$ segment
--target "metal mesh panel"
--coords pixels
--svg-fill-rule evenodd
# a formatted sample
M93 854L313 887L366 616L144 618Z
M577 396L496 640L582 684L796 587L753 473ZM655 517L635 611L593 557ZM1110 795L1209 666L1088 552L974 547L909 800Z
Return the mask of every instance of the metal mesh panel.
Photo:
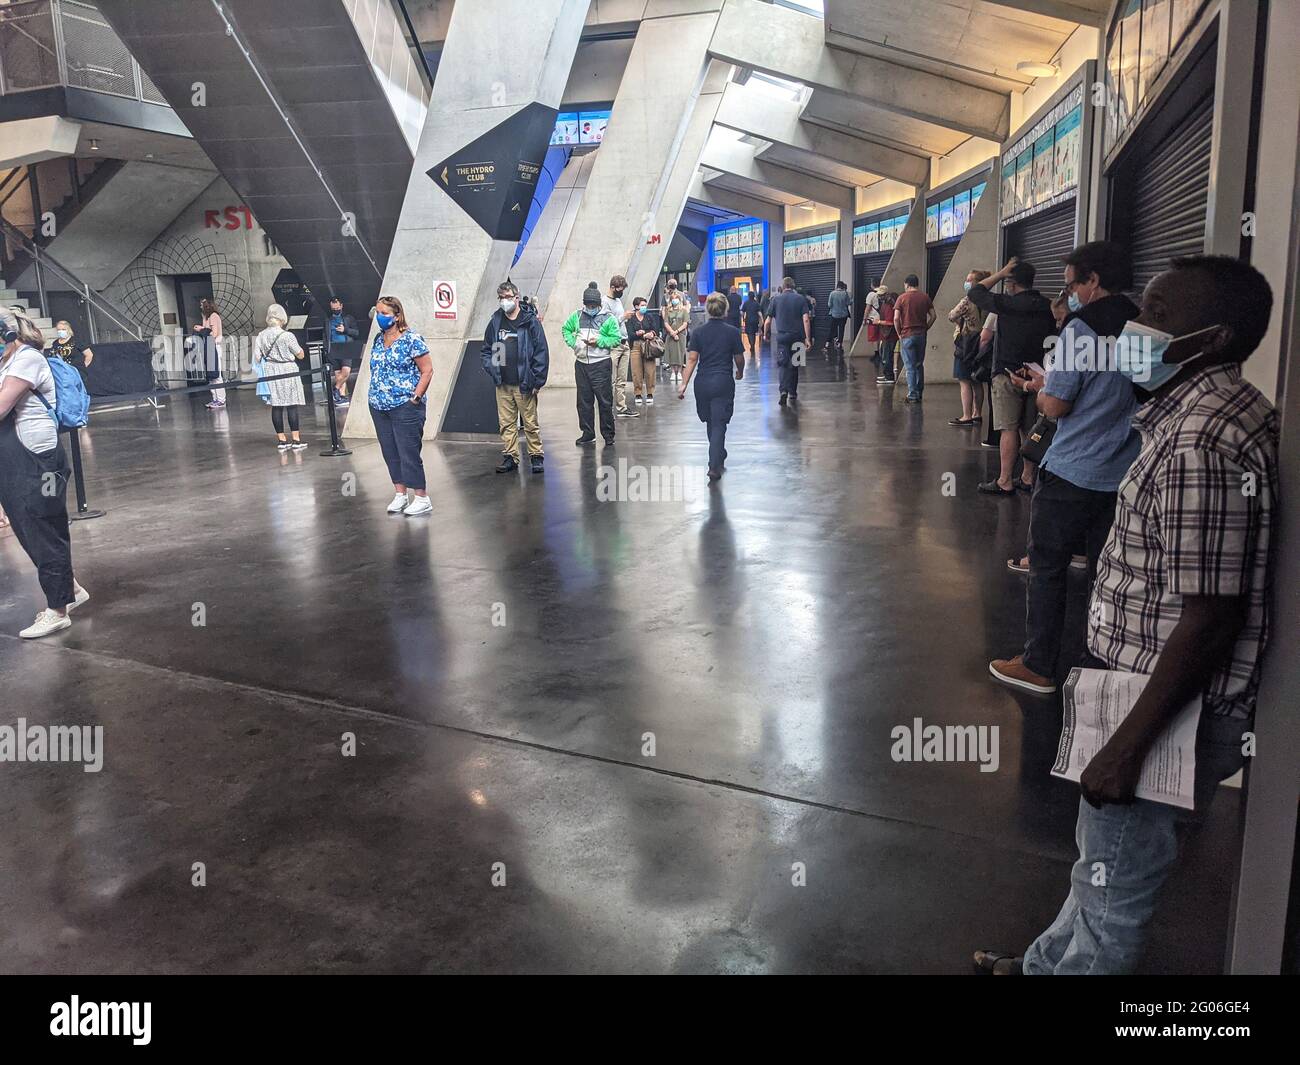
M103 17L92 5L71 0L62 0L61 15L68 85L131 98L137 98L134 63L128 50Z
M139 73L142 100L147 102L165 105L169 103L142 68Z
M0 92L10 93L61 85L59 71L52 5L46 0L30 3L5 4L0 22Z

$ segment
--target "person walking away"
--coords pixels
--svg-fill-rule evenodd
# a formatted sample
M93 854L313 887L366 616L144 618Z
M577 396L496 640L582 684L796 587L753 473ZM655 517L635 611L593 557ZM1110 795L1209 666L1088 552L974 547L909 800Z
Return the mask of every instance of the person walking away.
M1146 684L1082 773L1075 836L1077 856L1057 919L1019 956L980 949L973 957L979 969L1008 975L1129 974L1139 966L1165 883L1182 855L1220 862L1221 855L1187 846L1189 833L1201 824L1219 783L1241 768L1253 726L1262 659L1270 639L1270 597L1276 580L1279 415L1267 399L1242 377L1242 365L1266 335L1274 302L1268 283L1253 266L1225 255L1178 259L1145 287L1141 315L1125 326L1121 343L1140 359L1118 361L1116 369L1151 395L1132 422L1141 436L1140 452L1120 484L1112 530L1102 554L1087 616L1088 666L1146 674ZM1193 810L1134 797L1147 756L1169 725L1191 703L1198 707ZM1214 937L1203 936L1197 945L1210 949Z
M44 336L31 319L13 312L2 313L3 349L0 353L0 513L6 514L16 539L36 568L47 607L37 614L33 624L18 633L24 639L40 638L70 627L69 613L89 600L89 593L74 579L66 495L71 468L58 439L58 426L52 412L57 403L55 377L43 352Z
M277 450L284 452L289 450L302 451L308 446L300 439L299 407L306 402L301 377L286 378L281 375L293 372L305 354L294 334L287 330L288 314L282 305L270 304L265 315L266 327L258 336L254 346L254 361L260 364L264 376L278 378L267 382L273 425L277 438ZM291 440L285 437L285 418L287 417Z
M333 368L334 401L337 407L350 405L348 394L348 381L358 359L357 346L360 334L355 318L345 313L342 300L337 296L332 296L329 304L330 312L326 329L327 358Z
M544 454L538 416L538 392L546 384L549 368L549 351L543 328L532 306L521 301L517 286L507 279L497 287L499 306L492 315L486 328L481 352L484 368L494 382L500 435L503 447L502 459L495 472L508 474L518 468L519 425L522 421L532 474L544 473Z
M1033 488L1034 463L1024 462L1020 479L1014 480L1015 467L1024 436L1038 420L1034 400L1011 379L1011 372L1030 362L1039 362L1045 355L1045 341L1057 331L1050 302L1033 287L1036 271L1033 264L1012 257L1002 269L973 285L968 295L980 312L997 314L994 338L991 387L993 427L999 434L1000 470L997 479L977 485L978 490L987 494L1010 496L1017 490L1028 492ZM1006 293L993 293L991 288L1006 278Z
M691 377L695 375L695 395L697 415L706 425L709 444L708 481L715 482L722 476L727 455L725 444L726 428L734 411L735 381L743 379L745 357L743 341L739 330L723 319L728 312L728 300L722 293L714 292L706 300L707 321L692 334L684 378L678 393L680 399L684 399Z
M739 331L742 323L741 314L741 309L743 302L741 295L737 286L733 284L726 295L728 307L725 321Z
M759 354L759 345L762 326L762 317L761 302L752 289L741 307L742 320L744 329L744 333L750 354L757 358Z
M48 349L49 353L74 366L85 383L89 369L94 359L94 352L89 346L82 348L75 342L73 327L67 320L61 320L55 323L55 340Z
M602 300L602 308L616 319L620 333L620 343L611 353L611 364L614 412L616 417L630 418L640 416L634 407L629 407L626 401L626 388L630 367L630 347L627 331L627 321L633 313L625 309L622 297L628 284L624 275L614 275L610 280L607 293Z
M1066 611L1067 579L1074 552L1083 544L1090 581L1115 516L1117 488L1137 454L1141 440L1131 424L1138 407L1132 383L1110 365L1113 342L1140 310L1123 292L1133 284L1127 251L1112 242L1099 241L1079 246L1064 260L1069 314L1044 376L1030 370L1014 376L1017 384L1036 397L1038 413L1056 420L1056 431L1038 473L1031 499L1026 606L1026 635L1023 654L989 663L990 674L999 682L1043 695L1055 692Z
M618 320L604 307L601 294L594 281L582 293L582 308L570 315L562 327L562 336L574 352L577 411L581 434L575 443L583 446L595 440L593 403L599 407L599 419L602 436L607 447L615 443L615 423L613 411L613 391L609 379L612 372L612 354L623 342Z
M851 313L851 295L844 281L839 281L829 295L828 300L828 312L831 319L832 332L831 337L836 348L842 352L845 332L849 317Z
M389 514L403 513L407 517L428 515L433 509L427 495L425 473L421 455L427 403L425 396L432 377L432 363L426 340L408 326L401 301L396 296L381 296L375 307L375 320L378 330L371 347L368 401L380 448L396 493L387 508Z
M649 310L645 297L635 297L634 302L634 314L628 326L632 347L632 372L634 387L634 400L636 404L653 405L657 363L662 344L663 328L658 316Z
M971 270L964 283L964 295L948 315L948 320L954 324L954 348L953 377L959 382L962 413L949 421L949 425L968 426L982 422L983 389L971 377L972 358L979 351L982 315L970 300L968 295L973 284L989 277L989 271Z
M786 276L782 282L782 289L772 302L772 318L775 323L779 377L779 406L786 407L789 401L797 398L799 366L812 346L812 321L808 300L796 291L794 279Z
M667 282L662 315L664 330L664 366L675 379L679 380L686 356L686 344L690 318L690 309L686 296L679 291L676 279L670 278Z
M193 327L193 332L198 335L203 346L205 371L209 382L222 380L223 346L222 321L216 304L209 298L200 300L201 322ZM215 388L210 391L211 401L206 405L208 409L217 410L225 407L226 393L225 388Z
M903 362L907 377L908 389L906 401L913 404L922 402L924 383L924 360L928 329L932 326L936 318L936 312L928 295L919 289L919 278L913 273L904 278L905 291L897 300L894 307L894 323L901 345Z

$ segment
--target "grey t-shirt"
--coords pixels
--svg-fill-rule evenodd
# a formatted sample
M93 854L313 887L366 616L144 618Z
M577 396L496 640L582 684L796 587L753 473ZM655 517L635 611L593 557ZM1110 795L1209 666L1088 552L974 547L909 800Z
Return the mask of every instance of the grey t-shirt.
M810 313L807 299L795 291L783 291L772 300L771 314L775 321L776 333L781 334L795 334L804 335L805 331L803 320L804 316Z
M621 297L613 297L605 292L602 296L602 309L617 318L619 324L620 334L625 341L627 338L627 325L624 317L626 310Z

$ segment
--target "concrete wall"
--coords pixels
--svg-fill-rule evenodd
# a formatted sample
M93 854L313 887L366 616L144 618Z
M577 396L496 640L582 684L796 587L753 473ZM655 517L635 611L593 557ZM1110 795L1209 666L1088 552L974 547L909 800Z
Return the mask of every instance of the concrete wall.
M531 234L523 254L511 270L511 276L523 294L532 294L540 306L544 306L550 295L563 253L568 244L581 200L597 153L591 152L580 155L574 155L561 173Z
M954 179L981 163L998 156L1000 144L985 139L972 137L946 155L931 157L930 188L938 188L945 183Z
M952 327L946 316L964 295L964 281L967 274L974 269L995 270L997 265L999 183L990 179L962 237L945 276L934 297L937 320L927 337L927 360L935 368L932 375L936 382L948 380L950 364L946 361L953 352Z
M801 229L816 225L835 223L839 221L840 213L838 209L819 203L813 203L810 208L802 206L787 206L784 210L784 223L787 230Z
M1082 64L1088 60L1098 58L1102 40L1100 31L1093 27L1079 26L1066 40L1054 58L1059 68L1057 75L1047 78L1037 78L1028 89L1021 93L1013 93L1011 97L1010 130L1016 130L1058 90L1072 78Z
M857 188L855 196L855 209L858 214L865 214L914 197L916 192L915 187L890 179L884 179L869 186Z

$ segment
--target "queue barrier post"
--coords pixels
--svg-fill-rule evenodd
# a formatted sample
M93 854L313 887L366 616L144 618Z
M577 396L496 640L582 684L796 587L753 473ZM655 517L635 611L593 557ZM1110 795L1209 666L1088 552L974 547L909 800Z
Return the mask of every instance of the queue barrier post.
M106 515L105 510L89 508L86 497L82 459L79 443L80 428L74 428L68 432L69 446L76 498L76 512L68 516L70 521L95 519Z
M327 404L327 416L330 430L331 444L330 449L319 452L322 457L341 457L351 455L351 450L342 447L339 440L333 385L328 358L323 358L321 368L321 378Z

